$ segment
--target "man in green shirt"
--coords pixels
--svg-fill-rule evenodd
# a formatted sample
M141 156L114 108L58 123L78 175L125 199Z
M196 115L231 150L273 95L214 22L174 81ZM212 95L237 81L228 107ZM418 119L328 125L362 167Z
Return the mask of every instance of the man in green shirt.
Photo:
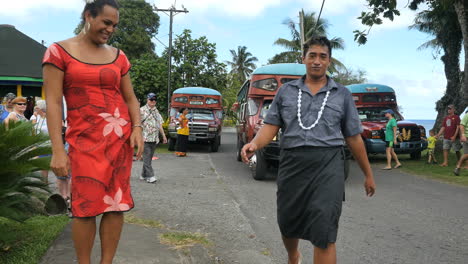
M460 123L459 130L460 140L463 144L463 150L464 154L461 157L457 163L456 167L454 170L454 174L457 176L461 175L460 174L460 169L462 164L467 160L468 160L468 144L467 140L468 134L468 113L465 113Z

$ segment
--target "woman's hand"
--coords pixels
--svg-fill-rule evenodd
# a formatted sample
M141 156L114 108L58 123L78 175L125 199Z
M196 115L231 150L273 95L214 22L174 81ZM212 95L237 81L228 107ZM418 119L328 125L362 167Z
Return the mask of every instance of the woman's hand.
M130 145L133 150L136 145L137 147L137 159L140 160L142 156L144 143L142 135L142 128L140 127L135 127L132 131L132 133L130 137Z
M65 150L64 150L57 153L52 153L52 158L50 163L50 167L54 174L59 177L63 177L68 175L70 170L70 163L69 158Z

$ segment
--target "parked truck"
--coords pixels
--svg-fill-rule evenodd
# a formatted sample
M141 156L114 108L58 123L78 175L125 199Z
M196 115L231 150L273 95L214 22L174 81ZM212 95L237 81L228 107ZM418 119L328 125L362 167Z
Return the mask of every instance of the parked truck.
M190 134L188 139L190 143L198 143L209 144L211 152L217 152L221 143L221 137L223 118L222 96L219 92L211 88L199 87L185 87L174 90L171 100L168 129L169 135L168 150L174 151L177 138L177 128L179 124L178 120L179 110L182 108L188 108L189 126Z
M236 102L233 107L237 114L236 130L237 132L237 160L241 161L240 152L243 146L251 141L262 126L265 117L276 93L284 83L298 79L305 75L306 71L304 64L285 63L283 64L273 64L257 68L251 75L249 79L243 84L238 93ZM281 136L281 130L276 137L266 146L261 150L257 151L252 158L250 165L251 172L254 179L259 180L265 179L269 167L278 167L280 147L279 149L279 140Z
M426 134L425 128L413 122L405 121L403 117L399 112L394 89L388 86L379 84L354 84L346 86L351 92L359 114L362 124L364 130L361 135L365 143L366 149L368 154L372 154L385 153L385 129L387 121L383 113L386 109L392 109L395 113L395 117L397 121L397 143L394 147L396 154L410 154L412 159L421 159L421 151L427 148L427 143L423 138Z

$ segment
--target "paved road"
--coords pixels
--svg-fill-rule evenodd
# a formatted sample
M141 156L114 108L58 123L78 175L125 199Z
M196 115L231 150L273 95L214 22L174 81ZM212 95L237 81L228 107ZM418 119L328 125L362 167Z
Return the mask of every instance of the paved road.
M259 182L252 179L248 166L235 160L235 133L224 131L219 153L210 153L207 146L201 145L190 148L188 158L177 158L172 154L158 154L159 159L152 162L162 180L156 184L149 184L138 179L141 172L142 162L134 162L131 181L135 208L130 212L138 218L156 220L163 224L164 228L149 228L136 225L126 225L116 257L116 263L211 264L283 264L287 262L276 221L276 185L274 179ZM376 169L377 195L371 199L365 197L362 185L362 176L358 170L356 164L352 163L350 176L346 185L346 201L341 218L338 243L338 264L468 264L468 189L424 179L403 173L398 170L386 171ZM212 243L208 246L201 246L175 251L160 242L158 236L163 233L178 231L204 233ZM66 263L74 257L68 228L48 251L42 263L53 264ZM311 264L312 246L307 242L301 241L301 250L305 257L303 264ZM92 259L98 260L99 245L97 240Z
M377 184L377 195L372 198L366 198L362 186L363 178L354 161L351 167L351 173L346 185L346 201L340 223L338 246L338 264L362 264L367 263L392 264L397 263L426 264L430 263L439 264L445 263L456 264L468 264L468 188L459 187L424 179L404 173L398 170L386 171L379 170L381 164L373 166ZM231 132L224 132L221 152L210 154L214 167L238 206L241 212L248 221L256 237L255 241L258 248L265 248L263 254L269 254L273 264L286 263L285 253L280 239L280 235L276 222L276 212L275 197L276 187L274 179L259 182L252 179L247 166L235 160L235 134ZM301 241L302 251L307 259L304 264L311 263L312 247L308 242Z

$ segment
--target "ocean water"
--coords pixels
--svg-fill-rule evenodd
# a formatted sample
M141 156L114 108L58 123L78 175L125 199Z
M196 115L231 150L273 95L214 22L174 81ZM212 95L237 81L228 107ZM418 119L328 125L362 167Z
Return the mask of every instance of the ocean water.
M429 130L432 129L435 123L435 120L419 120L405 119L405 121L410 121L416 123L416 124L424 126L424 127L426 130L426 137L430 136L429 135Z

